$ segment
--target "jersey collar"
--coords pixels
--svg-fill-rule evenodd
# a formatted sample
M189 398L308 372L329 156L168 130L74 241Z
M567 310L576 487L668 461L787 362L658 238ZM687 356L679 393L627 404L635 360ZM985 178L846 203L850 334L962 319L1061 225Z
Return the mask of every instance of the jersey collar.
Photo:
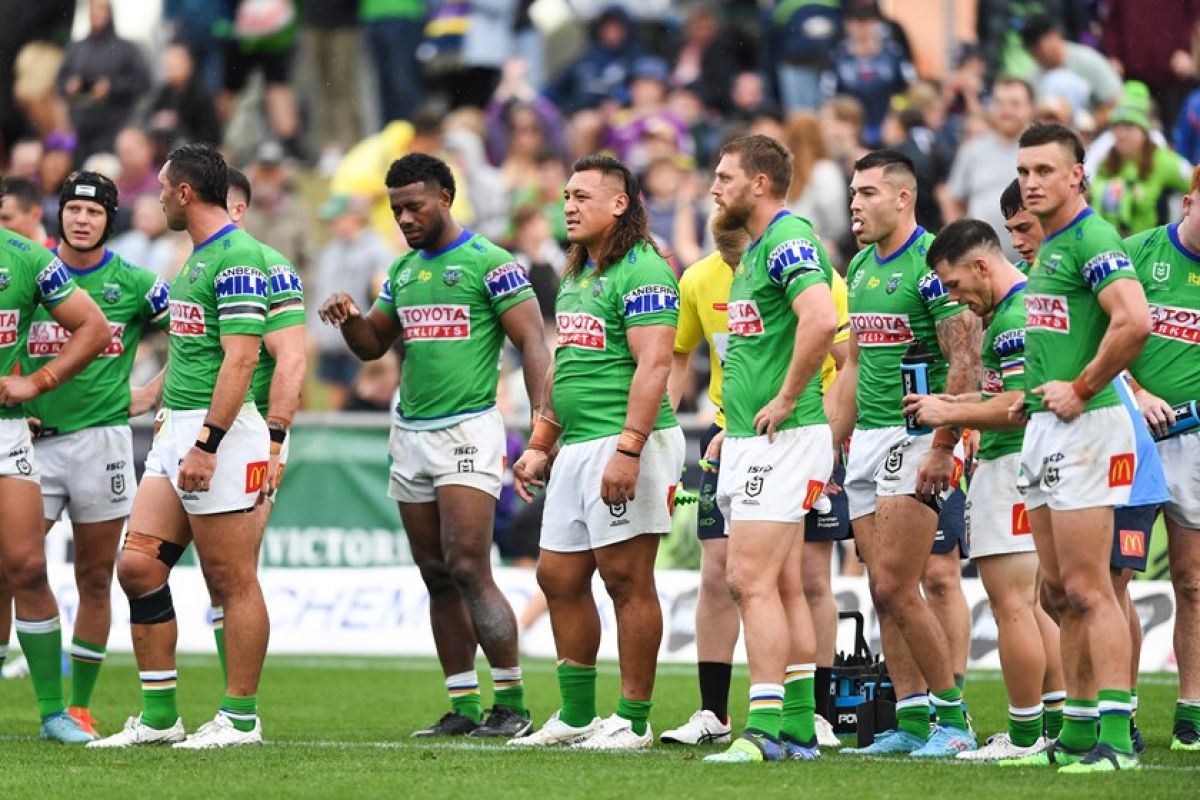
M107 265L112 260L114 253L105 247L104 257L95 265L86 269L77 269L69 264L64 259L63 264L73 276L81 277L92 273ZM57 246L51 250L62 261L62 257Z
M763 234L750 245L747 251L752 250L762 241L762 239L773 225L778 221L786 216L790 216L792 212L785 208L778 212L771 220L766 228L764 228Z
M1062 228L1047 236L1043 242L1043 246L1047 242L1063 233L1093 213L1093 211L1090 206L1084 208L1078 215Z
M914 231L902 246L889 256L881 260L878 255L878 246L877 244L872 254L877 266L882 266L891 262L902 254L919 238L926 232L922 226L918 225Z
M194 247L193 252L198 252L219 239L237 230L237 225L230 223L220 229L200 244Z
M1200 263L1200 254L1194 253L1187 248L1178 237L1178 227L1179 223L1173 223L1167 226L1168 237L1173 246L1182 254L1194 262Z
M1026 288L1027 281L1023 280L1013 286L1005 296L996 304L995 308L998 309L1012 298L1016 294Z
M420 256L426 260L430 260L440 256L460 246L468 241L474 234L469 230L464 228L459 236L453 242L437 251L432 251L420 250Z

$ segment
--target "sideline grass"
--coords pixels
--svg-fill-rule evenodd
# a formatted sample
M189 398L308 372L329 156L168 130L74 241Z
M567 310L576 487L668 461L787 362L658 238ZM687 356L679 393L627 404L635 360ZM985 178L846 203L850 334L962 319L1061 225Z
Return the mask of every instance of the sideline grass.
M433 659L272 657L260 693L267 747L191 753L167 750L87 751L37 741L32 691L27 680L0 681L0 790L10 798L74 797L105 798L207 797L486 798L696 798L727 794L733 797L889 798L952 797L967 800L1122 798L1194 797L1200 781L1200 755L1169 752L1171 713L1176 690L1173 675L1148 675L1141 684L1139 720L1149 747L1141 773L1070 778L1039 770L1002 770L992 766L879 759L865 762L827 750L820 762L746 766L701 764L699 757L718 748L688 749L659 746L646 753L513 752L495 744L470 740L412 741L408 732L431 722L447 709L439 672ZM116 655L105 666L92 706L104 733L114 732L140 706L136 671L128 655ZM180 707L189 731L211 717L221 696L216 658L191 656L180 658ZM686 720L698 701L693 667L666 664L660 670L651 723L656 733ZM1003 729L1006 706L998 673L972 673L966 696L981 736ZM525 665L528 694L539 724L558 706L552 663L532 660ZM615 665L604 664L598 693L601 715L612 712L618 691ZM747 680L744 668L736 670L731 696L737 725L742 719ZM485 664L479 665L486 706L490 696Z

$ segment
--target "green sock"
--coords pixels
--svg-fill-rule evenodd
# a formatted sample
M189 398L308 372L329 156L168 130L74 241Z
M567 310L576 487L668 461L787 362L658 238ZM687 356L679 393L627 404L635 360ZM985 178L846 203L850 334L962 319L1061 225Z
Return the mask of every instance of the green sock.
M954 673L953 677L955 685L961 693L965 691L966 675L959 673Z
M1008 725L1009 737L1013 744L1023 748L1033 745L1041 737L1043 729L1043 706L1040 704L1034 707L1022 708L1014 707L1010 705L1008 711Z
M87 642L77 637L73 637L70 652L72 665L71 686L69 706L88 708L90 701L106 652L105 646Z
M522 715L528 717L528 712L525 702L525 693L521 668L518 666L510 668L492 668L493 692L493 705L499 705L508 707Z
M640 736L645 735L648 724L648 719L652 705L652 701L648 700L643 701L629 700L622 696L618 701L616 709L616 715L630 721L633 732Z
M257 710L256 696L244 697L232 697L227 694L223 696L219 713L229 719L238 731L249 732L255 728L258 719Z
M1189 722L1200 728L1200 700L1185 700L1181 699L1176 702L1174 714L1173 722L1178 722L1182 721Z
M65 710L62 680L62 636L58 616L48 620L34 621L15 620L15 627L22 650L27 660L38 706L39 714L42 719Z
M898 728L924 740L928 740L930 733L930 712L928 696L926 693L919 693L899 700L896 705L896 714Z
M1098 705L1100 712L1100 720L1099 741L1123 753L1134 753L1130 733L1131 703L1130 691L1101 689L1098 694Z
M1097 700L1085 700L1068 698L1064 707L1064 719L1059 741L1064 746L1079 751L1090 751L1097 743L1097 719L1098 715Z
M179 717L176 697L177 674L176 670L139 671L142 688L143 705L141 721L148 726L160 730L170 728Z
M962 730L967 730L967 725L963 709L962 692L956 687L939 692L935 692L932 696L939 723L945 726L953 727Z
M1066 698L1065 690L1043 693L1042 700L1044 709L1043 718L1045 735L1050 739L1055 739L1059 737L1063 724L1063 709Z
M557 675L562 703L560 718L564 723L572 727L583 727L590 724L597 717L596 702L596 690L597 670L595 666L585 667L568 663L564 661L557 666Z
M450 700L453 711L478 723L482 721L482 706L477 675L474 669L446 677L445 684Z
M781 733L799 743L808 744L815 736L815 663L796 665L789 665L786 670L781 721Z
M225 648L225 639L223 626L224 614L222 606L213 606L211 609L211 623L222 674L222 678L223 686L227 681L227 668Z
M784 686L777 684L753 684L749 691L750 702L746 728L756 730L778 739L781 730L783 701L785 693Z

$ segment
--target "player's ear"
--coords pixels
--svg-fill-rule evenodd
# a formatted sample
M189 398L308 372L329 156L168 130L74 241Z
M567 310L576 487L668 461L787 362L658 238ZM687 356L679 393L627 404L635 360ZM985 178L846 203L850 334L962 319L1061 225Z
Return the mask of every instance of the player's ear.
M439 204L444 208L448 209L452 206L453 200L453 196L448 188L443 187L439 189Z
M629 195L623 192L618 192L613 197L611 207L613 216L618 217L623 216L629 208L630 202Z

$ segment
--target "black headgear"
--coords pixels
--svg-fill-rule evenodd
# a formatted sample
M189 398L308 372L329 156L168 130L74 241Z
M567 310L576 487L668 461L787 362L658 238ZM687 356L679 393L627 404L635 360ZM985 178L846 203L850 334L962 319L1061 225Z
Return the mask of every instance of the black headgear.
M93 249L104 246L113 233L118 209L118 190L114 182L105 175L91 171L76 171L67 178L61 189L58 219L61 238L74 248L68 237L68 232L63 222L63 210L70 200L86 200L98 203L106 210L106 224L101 239Z

